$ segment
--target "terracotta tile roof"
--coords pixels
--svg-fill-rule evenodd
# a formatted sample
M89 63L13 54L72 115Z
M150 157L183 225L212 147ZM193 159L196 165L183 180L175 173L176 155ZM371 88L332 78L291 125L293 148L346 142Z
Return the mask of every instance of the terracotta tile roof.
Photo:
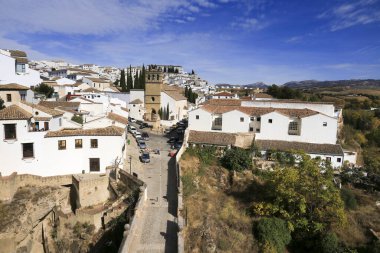
M233 97L234 95L234 94L227 92L219 92L221 93L216 93L212 95L215 96L226 96Z
M110 113L107 115L107 119L108 118L110 119L126 125L128 124L128 119L124 117L114 113Z
M80 104L80 102L76 102L62 101L42 101L38 103L40 104L39 105L53 109L58 107L69 108L78 108Z
M36 120L34 121L50 121L51 117L32 117Z
M86 78L94 82L99 83L110 83L110 80L101 78L87 77Z
M332 105L335 103L331 102L317 102L303 101L299 100L285 99L271 99L269 100L261 100L258 102L262 102L279 103L299 103L316 104L332 104Z
M19 63L27 64L29 62L27 58L21 57L12 57L15 58L16 62Z
M336 144L317 144L313 143L291 142L283 141L265 140L256 140L255 143L260 149L265 150L272 150L287 151L294 150L299 151L303 151L309 154L316 154L337 155L343 155L343 151L340 145Z
M218 132L208 132L190 130L188 141L189 143L200 144L207 144L225 146L231 145L235 144L236 140L236 135L234 134Z
M206 104L200 108L211 113L216 114L221 114L235 110L237 110L251 116L259 116L264 115L268 113L275 112L291 117L296 117L301 118L311 116L320 113L309 109L286 109L267 107L269 108L259 107L254 107L232 106L222 106Z
M177 91L165 90L164 93L165 93L172 98L177 101L183 100L187 100L187 98L182 95L182 94Z
M6 84L0 85L0 90L29 90L29 88L25 86L19 84L13 83L8 83L10 84Z
M265 93L258 93L254 94L254 97L257 98L272 98L274 97L270 95Z
M82 91L84 92L88 92L97 93L101 92L99 90L91 87L92 88L88 88L84 90Z
M203 104L217 105L232 106L240 106L241 104L241 100L235 99L211 99L207 101Z
M143 103L140 99L136 99L132 101L128 104L143 104Z
M118 127L114 126L108 126L110 127L91 129L64 129L56 131L49 131L45 136L45 138L53 137L57 137L78 136L122 136L125 132L123 128Z
M12 57L27 57L27 55L24 51L16 50L8 50L10 53Z
M129 112L128 108L122 107L121 108L122 110L128 112Z
M57 110L52 109L38 104L34 104L24 101L22 101L20 102L28 106L36 109L46 113L52 115L53 117L63 115L64 113Z
M1 110L0 111L0 120L21 120L30 119L33 115L20 107L16 105L11 105Z

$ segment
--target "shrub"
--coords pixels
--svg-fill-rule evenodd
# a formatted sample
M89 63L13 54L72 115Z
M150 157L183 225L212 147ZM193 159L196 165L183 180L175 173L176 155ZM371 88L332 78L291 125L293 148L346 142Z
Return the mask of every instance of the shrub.
M227 150L221 160L222 165L226 168L230 170L242 171L242 170L250 168L252 165L252 158L250 152L246 150L239 148L232 148L228 150Z
M277 218L263 218L256 222L255 230L255 234L257 238L262 245L262 251L271 251L267 249L274 248L278 252L284 252L286 246L291 240L291 234L289 230L285 221L281 219Z
M343 202L344 200L345 208L351 210L358 208L357 207L357 201L354 194L353 194L351 190L344 188L342 188L341 191L341 195Z
M83 124L83 119L81 115L74 115L71 119L71 120L80 124Z
M328 253L337 252L338 250L338 239L335 233L328 233L322 237L320 244L321 252L324 253Z

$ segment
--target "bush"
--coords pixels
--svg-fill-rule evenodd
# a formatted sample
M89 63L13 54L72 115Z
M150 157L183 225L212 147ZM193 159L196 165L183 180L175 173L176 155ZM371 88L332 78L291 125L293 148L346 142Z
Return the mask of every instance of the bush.
M73 121L80 124L83 124L83 119L81 115L75 115L70 119Z
M54 88L46 84L43 83L39 85L40 86L35 87L34 91L40 93L44 94L47 98L51 98L51 96L52 96L54 92Z
M356 209L357 207L357 201L354 194L353 194L351 190L343 188L341 190L341 195L343 202L344 200L345 207L346 209L351 210Z
M327 233L327 234L323 236L320 243L321 251L323 253L330 253L337 252L338 250L338 239L335 233Z
M286 245L290 243L291 239L291 234L289 230L285 221L281 219L277 218L263 218L256 222L255 230L255 234L257 238L262 245L262 250L270 248L275 248L277 252L284 252Z
M252 165L252 158L250 152L246 150L239 148L232 148L228 150L227 150L223 157L222 156L221 162L224 167L230 170L242 171L242 170L250 168Z

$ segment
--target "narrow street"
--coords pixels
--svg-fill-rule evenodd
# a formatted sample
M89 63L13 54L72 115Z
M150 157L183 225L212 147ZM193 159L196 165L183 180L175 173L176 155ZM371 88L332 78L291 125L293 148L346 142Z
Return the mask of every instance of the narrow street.
M139 161L140 152L135 140L131 134L128 134L131 142L128 148L127 154L132 156L132 165L131 167L132 173L136 173L139 178L147 184L147 200L140 214L142 224L138 224L138 228L136 233L132 234L133 238L129 252L177 252L177 227L176 218L177 203L176 177L175 158L168 156L170 147L166 142L168 139L161 135L156 135L149 132L150 140L146 142L149 149L160 149L160 155L151 153L150 163L144 164ZM124 165L124 169L129 172L130 168L129 159L128 155Z

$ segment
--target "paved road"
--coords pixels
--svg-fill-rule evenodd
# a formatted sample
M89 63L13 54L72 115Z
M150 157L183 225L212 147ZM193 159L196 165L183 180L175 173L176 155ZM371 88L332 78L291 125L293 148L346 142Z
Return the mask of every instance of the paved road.
M147 185L147 193L148 199L144 206L140 216L143 224L139 224L137 232L133 234L132 246L129 252L147 253L150 252L177 252L177 226L176 222L177 216L176 212L178 203L176 185L176 179L175 158L168 157L169 146L165 137L158 135L149 134L151 139L147 143L149 148L153 149L158 148L161 150L160 155L151 154L151 163L143 164L138 160L139 150L134 140L131 136L131 142L128 148L127 154L132 156L132 172L137 173L139 179L143 180ZM129 172L129 160L128 157L123 168Z

